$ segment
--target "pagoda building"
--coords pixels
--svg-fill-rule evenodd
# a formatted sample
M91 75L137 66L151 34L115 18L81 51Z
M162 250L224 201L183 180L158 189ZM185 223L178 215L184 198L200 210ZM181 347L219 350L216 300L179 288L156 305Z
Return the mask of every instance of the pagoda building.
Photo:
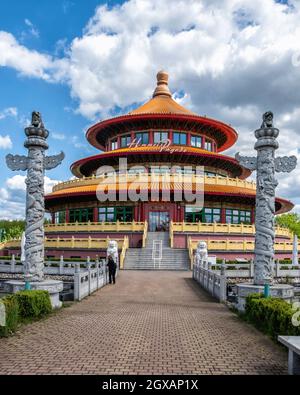
M151 99L141 106L127 114L98 122L87 130L86 137L90 144L99 150L99 154L80 159L71 165L71 171L76 179L60 183L45 197L46 209L52 216L52 224L46 226L46 252L49 257L63 254L70 257L83 257L99 254L99 249L95 240L109 238L127 240L127 248L137 248L145 246L149 232L170 232L170 247L185 249L198 240L205 240L211 243L210 252L218 256L232 258L236 256L251 257L253 252L255 230L254 225L256 184L252 181L246 181L251 172L244 168L233 158L222 153L237 142L238 134L231 126L205 116L200 116L187 109L174 100L168 86L168 74L161 70L157 75L157 85ZM176 199L181 188L180 175L190 175L190 182L184 187L194 194L197 187L196 173L199 167L203 168L202 181L204 194L202 203L198 205L189 201L183 196L181 200ZM112 178L115 182L115 200L99 201L99 184L103 178L103 166L105 166L105 174L114 173ZM144 198L133 200L123 198L130 183L138 178L139 182L137 192ZM276 213L286 213L294 207L290 201L277 197L276 202ZM277 245L291 242L288 231L280 229L277 233ZM278 257L291 257L291 252L286 246L277 248ZM80 245L75 243L77 239L89 241ZM126 158L126 167L120 166ZM108 184L106 192L111 190Z

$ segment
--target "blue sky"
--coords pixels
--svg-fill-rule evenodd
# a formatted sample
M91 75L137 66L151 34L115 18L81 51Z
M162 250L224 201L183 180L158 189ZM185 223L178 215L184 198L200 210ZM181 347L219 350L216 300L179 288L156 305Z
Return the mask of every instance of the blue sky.
M84 133L90 125L101 119L127 112L150 97L155 86L155 76L158 70L166 69L170 76L170 87L176 99L193 111L230 123L239 133L239 140L236 146L226 153L232 155L237 151L246 154L253 154L254 137L252 132L261 124L261 114L268 109L274 110L276 126L281 128L279 155L300 155L300 142L298 124L300 113L300 58L299 1L251 0L229 1L206 0L130 0L126 2L86 0L12 0L0 2L0 161L2 168L0 175L0 217L14 218L22 216L24 209L24 174L12 172L5 167L5 155L10 152L24 154L24 128L28 122L32 110L39 110L50 133L48 155L64 150L66 158L61 166L47 173L47 189L57 180L66 180L71 177L69 165L80 158L97 153L86 141ZM279 194L294 201L300 210L300 172L298 168L292 175L280 176Z
M46 126L50 132L49 145L50 143L49 156L63 148L66 154L65 164L47 174L53 179L66 179L70 178L69 165L80 156L90 155L96 151L86 143L84 132L89 122L85 117L73 113L77 102L71 98L68 86L61 84L48 84L38 79L31 79L20 75L12 68L0 68L0 85L2 94L0 96L0 111L10 107L18 109L18 117L10 117L0 120L0 135L10 134L14 146L6 152L26 152L23 148L24 136L23 127L26 120L30 118L31 110L36 109L42 113ZM61 40L65 40L65 45L71 42L74 37L80 35L88 20L93 16L96 7L102 3L97 0L80 1L82 0L56 0L47 1L26 0L1 1L0 24L0 29L11 33L27 48L50 54L57 53L59 54L57 44ZM6 177L15 174L5 169L0 175L0 183L4 182ZM26 24L26 20L31 22L38 33L32 32L32 28ZM71 145L68 140L75 136L79 138ZM63 140L59 140L61 134L69 137ZM1 161L3 165L4 152L1 152ZM109 1L108 5L114 5L116 1ZM55 139L53 135L58 135Z

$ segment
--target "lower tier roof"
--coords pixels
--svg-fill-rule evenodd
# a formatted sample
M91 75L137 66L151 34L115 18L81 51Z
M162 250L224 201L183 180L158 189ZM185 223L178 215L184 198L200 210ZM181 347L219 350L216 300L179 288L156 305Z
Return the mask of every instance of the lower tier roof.
M255 205L256 192L254 188L246 188L224 185L204 184L204 200L228 202ZM98 184L91 185L87 185L71 187L67 187L64 189L59 189L45 196L46 209L52 208L60 204L64 204L70 202L76 202L97 201L97 197L96 193ZM285 199L280 198L276 198L276 215L290 211L294 207L293 203ZM171 182L169 186L170 188L171 194L181 189L182 185L177 185L176 182ZM195 193L196 189L194 184L185 184L185 190ZM117 184L117 193L127 191L125 184ZM151 183L151 189L154 190L162 191L161 185L158 183ZM141 186L141 190L149 190L150 185ZM106 202L103 203L105 206Z
M127 158L129 164L148 163L146 164L164 163L166 164L174 162L184 165L212 166L218 169L228 171L232 177L237 177L244 179L250 175L251 171L241 166L234 158L221 154L212 152L197 148L185 146L171 146L164 148L160 146L139 146L139 147L119 149L102 153L97 155L81 159L71 165L71 171L76 177L91 176L101 166L106 165L117 166L120 158Z

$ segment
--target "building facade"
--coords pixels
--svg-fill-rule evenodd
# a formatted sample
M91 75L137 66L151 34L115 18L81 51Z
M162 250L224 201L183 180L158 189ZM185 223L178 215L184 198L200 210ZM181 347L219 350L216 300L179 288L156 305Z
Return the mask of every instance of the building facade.
M76 178L56 185L45 198L46 208L52 216L52 224L46 227L46 252L49 257L63 254L70 257L92 256L100 253L98 239L113 238L123 240L127 238L129 248L144 247L148 232L170 232L170 245L174 248L188 248L199 239L211 243L211 253L221 257L252 256L254 244L255 193L256 183L247 180L251 172L244 168L233 158L222 153L237 142L238 134L231 126L205 116L200 116L183 107L173 99L168 86L168 74L162 71L157 74L157 84L152 98L143 105L127 114L96 123L87 132L86 137L90 144L99 150L99 154L81 159L72 164L71 171ZM290 234L285 230L278 230L276 240L278 244L277 257L291 257ZM276 201L276 214L287 212L293 208L292 202L278 197ZM202 201L196 203L187 198L183 191L190 197L202 189L203 193ZM135 199L128 199L129 192L134 192ZM104 200L105 194L114 199ZM88 249L84 243L89 239Z

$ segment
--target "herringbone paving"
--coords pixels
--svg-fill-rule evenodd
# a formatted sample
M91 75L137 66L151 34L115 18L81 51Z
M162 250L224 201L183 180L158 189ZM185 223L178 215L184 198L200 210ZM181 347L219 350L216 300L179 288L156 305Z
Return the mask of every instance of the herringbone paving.
M241 321L223 305L218 303L198 287L188 272L123 271L119 276L116 285L109 285L84 300L56 313L49 318L23 327L14 337L0 339L0 374L173 374L287 374L287 353L251 326Z

